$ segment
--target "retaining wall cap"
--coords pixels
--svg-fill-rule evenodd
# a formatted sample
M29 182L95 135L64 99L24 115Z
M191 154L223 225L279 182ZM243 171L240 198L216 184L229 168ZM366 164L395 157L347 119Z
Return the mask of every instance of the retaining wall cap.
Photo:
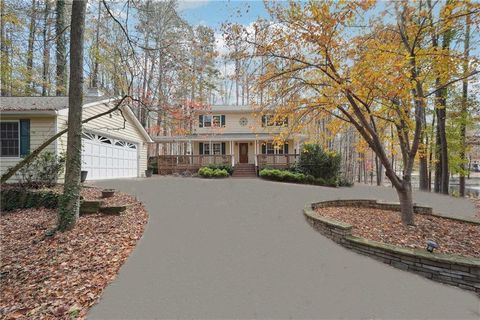
M313 210L312 210L310 206L307 206L304 210L304 214L309 217L315 220L317 220L333 226L337 228L347 230L352 228L352 225L334 220L332 219L326 218L319 215Z
M380 249L391 252L420 258L432 260L438 262L449 263L454 264L458 264L470 267L480 267L480 259L461 256L450 254L431 253L425 250L409 248L400 247L371 240L363 238L352 236L345 236L345 240L355 243L371 247Z
M371 201L372 203L390 205L399 205L399 202L389 202L376 200L358 199L336 199L334 200L329 200L317 202L311 204L306 206L306 208L313 208L316 204L327 203L331 203L333 202L340 206L342 201ZM431 212L423 214L428 215L456 221L469 223L477 225L480 225L480 220L460 217L447 216ZM433 209L430 207L421 205L414 203L414 208L420 208ZM317 215L311 218L316 218L319 216Z

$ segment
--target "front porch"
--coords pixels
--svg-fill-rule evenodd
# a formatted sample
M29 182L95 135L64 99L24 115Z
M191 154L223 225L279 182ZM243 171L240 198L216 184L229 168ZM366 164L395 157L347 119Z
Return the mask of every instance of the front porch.
M292 139L286 141L282 144L275 143L271 136L261 136L253 134L233 135L223 134L225 135L211 136L206 137L200 136L172 137L162 137L154 138L154 153L150 154L149 161L157 167L159 174L166 174L179 173L187 171L192 172L196 172L199 168L213 164L220 165L229 165L235 168L240 164L249 164L255 167L257 172L263 168L267 167L280 168L287 168L294 164L298 157L299 144Z

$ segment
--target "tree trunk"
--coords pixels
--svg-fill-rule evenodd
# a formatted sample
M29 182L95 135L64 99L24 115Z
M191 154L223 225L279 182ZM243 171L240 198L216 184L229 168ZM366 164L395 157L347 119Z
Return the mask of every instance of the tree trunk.
M96 34L94 50L94 62L92 79L91 86L94 88L98 88L98 78L99 58L99 33L100 25L101 9L102 1L99 1L98 6L98 13L97 17Z
M33 86L32 80L33 78L33 54L34 48L33 48L35 40L36 32L36 0L32 0L31 15L29 30L28 44L27 55L26 76L25 91L24 91L26 96L30 96L32 94Z
M45 3L44 21L43 40L43 57L42 80L42 96L47 96L49 91L49 72L50 50L49 44L50 32L50 18L49 20L50 14L50 0L46 0Z
M1 86L0 92L0 96L7 96L8 91L7 86L7 80L9 72L8 68L9 64L8 57L8 52L6 32L5 11L5 0L0 0L0 59L0 88Z
M446 134L446 101L447 89L440 89L437 96L439 106L437 108L437 140L439 144L438 149L438 155L440 172L436 176L439 180L439 192L446 194L448 194L449 182L448 150Z
M429 141L427 132L426 119L426 114L424 111L424 127L422 133L421 140L421 144L419 158L419 189L423 191L429 191L428 170L428 159L427 161L428 153L428 149Z
M403 223L407 225L414 225L414 220L413 201L412 190L410 178L404 177L404 180L402 184L402 188L396 188L397 193L399 198L401 211L401 218Z
M65 0L56 0L56 26L55 24L56 31L56 96L62 96L66 95L67 72L66 67L66 53L65 20Z
M381 186L383 182L383 167L379 160L378 156L375 156L376 175L376 182L377 186Z
M461 197L465 197L465 178L467 169L466 166L467 159L466 158L466 123L468 115L468 78L464 78L462 85L462 94L461 117L460 137L461 143L460 158L461 162L460 165L461 169L459 181L459 192ZM468 72L469 63L470 37L470 32L471 18L469 14L466 14L466 23L464 45L464 55L463 72L465 76Z
M68 131L65 180L64 187L64 192L60 202L59 210L58 229L61 231L68 230L73 228L79 216L80 198L81 182L80 184L81 162L81 153L82 117L83 95L83 60L85 17L87 1L80 1L78 0L73 2L72 8L71 27L70 52L71 61L70 65L69 98Z

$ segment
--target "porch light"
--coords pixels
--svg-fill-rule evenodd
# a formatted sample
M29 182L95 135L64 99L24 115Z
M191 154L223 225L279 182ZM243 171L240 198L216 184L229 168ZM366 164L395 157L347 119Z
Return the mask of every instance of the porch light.
M439 247L437 243L435 241L431 240L427 240L426 245L427 243L427 251L432 252Z

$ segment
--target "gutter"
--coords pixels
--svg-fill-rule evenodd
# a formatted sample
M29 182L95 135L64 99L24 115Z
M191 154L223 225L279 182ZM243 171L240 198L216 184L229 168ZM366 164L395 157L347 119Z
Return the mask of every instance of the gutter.
M46 115L50 115L55 116L59 113L58 112L57 110L38 110L18 111L14 111L16 110L10 111L1 111L0 109L0 117L3 115L14 115L27 116Z

